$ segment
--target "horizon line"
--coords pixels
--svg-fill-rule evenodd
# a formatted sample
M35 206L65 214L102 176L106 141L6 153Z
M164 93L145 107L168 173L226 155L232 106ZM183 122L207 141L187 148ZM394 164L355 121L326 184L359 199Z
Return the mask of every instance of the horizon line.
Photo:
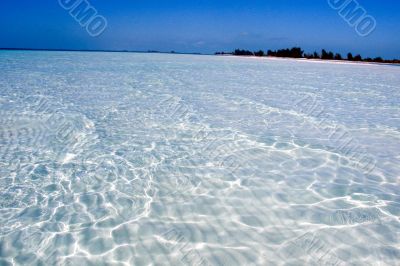
M0 47L0 50L19 51L54 51L77 52L103 52L126 53L155 53L166 54L199 55L215 55L218 53L233 54L234 52L217 51L212 53L192 52L181 52L173 50L169 51L161 51L149 49L150 50L131 50L123 49L119 50L109 49L79 49L57 48L30 48ZM400 60L396 58L390 59L386 59L385 57L377 56L387 60ZM262 49L258 49L259 51L263 51ZM321 50L325 50L323 47ZM360 53L354 53L355 55ZM239 49L241 48L236 48ZM288 49L290 48L285 48ZM313 51L316 52L318 51Z
M185 55L183 54L192 55L215 55L213 54L204 53L196 52L179 52L172 50L173 51L169 51L147 50L148 51L140 50L116 50L110 49L112 50L104 49L77 49L55 48L16 48L4 47L0 47L0 50L17 51L44 51L75 52L104 52L125 53L151 53L172 54L180 54Z
M55 52L93 52L116 53L131 53L154 54L165 54L188 55L192 55L215 56L223 56L223 54L217 55L218 52L212 53L188 52L164 51L150 50L144 51L136 50L113 50L91 49L76 49L54 48L16 48L0 47L0 51L41 51L46 52L44 51ZM348 61L355 63L367 63L383 65L395 65L399 66L400 64L394 63L389 63L381 62L383 63L373 62L364 62ZM318 60L318 59L297 58L287 57L265 56L266 57L276 58L289 59L297 59ZM237 56L238 55L231 54L234 52L226 52L225 55ZM333 60L327 60L319 59L323 61L335 61ZM242 57L250 57L244 55ZM392 60L397 60L396 58Z

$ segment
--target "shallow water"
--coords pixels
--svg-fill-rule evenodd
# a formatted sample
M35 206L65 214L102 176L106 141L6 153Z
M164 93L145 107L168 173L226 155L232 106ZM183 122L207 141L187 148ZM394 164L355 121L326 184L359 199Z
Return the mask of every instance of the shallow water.
M44 52L1 51L0 60L0 265L223 265L400 265L400 67L389 66L205 56L117 53Z

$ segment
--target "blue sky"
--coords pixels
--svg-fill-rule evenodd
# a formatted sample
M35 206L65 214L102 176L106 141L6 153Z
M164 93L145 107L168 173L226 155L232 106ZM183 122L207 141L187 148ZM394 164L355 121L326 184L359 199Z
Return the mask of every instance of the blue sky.
M262 1L240 0L222 1L214 0L169 0L161 1L145 0L141 1L129 0L92 0L88 1L108 20L108 27L101 36L93 38L70 16L68 12L60 7L57 0L0 0L0 47L87 49L150 50L212 53L216 51L230 51L236 48L255 49L273 49L300 46L307 51L319 50L323 48L344 53L349 51L367 56L382 56L388 58L400 57L400 1L396 0L379 1L375 0L362 0L358 1L377 22L377 29L367 37L361 37L338 15L337 11L331 9L326 0L266 0Z

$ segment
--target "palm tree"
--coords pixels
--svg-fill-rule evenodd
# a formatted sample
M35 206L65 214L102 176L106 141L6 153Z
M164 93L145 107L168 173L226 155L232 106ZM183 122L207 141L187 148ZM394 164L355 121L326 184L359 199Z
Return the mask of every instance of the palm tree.
M262 50L257 51L259 52L254 52L255 57L256 56L260 56L261 57L265 55L264 51Z
M358 56L357 54L354 58L354 61L362 61L362 56L358 54Z
M342 54L336 53L336 54L334 58L336 60L342 60L343 59L341 55Z
M348 53L347 58L347 60L352 61L354 60L352 53Z

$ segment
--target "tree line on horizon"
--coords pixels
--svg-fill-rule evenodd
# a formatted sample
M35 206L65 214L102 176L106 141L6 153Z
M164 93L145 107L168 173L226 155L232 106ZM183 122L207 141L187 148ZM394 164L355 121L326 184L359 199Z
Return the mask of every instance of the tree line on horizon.
M360 54L354 55L352 53L348 53L346 57L344 57L339 53L335 53L322 49L321 53L316 52L312 53L306 53L299 47L294 47L290 49L269 50L265 52L261 50L253 52L248 50L237 49L233 52L229 53L223 52L218 52L214 54L219 55L223 55L246 56L256 56L260 57L267 56L277 57L296 58L316 59L329 60L343 60L359 62L366 62L389 63L394 63L399 64L400 60L396 59L390 60L386 60L381 57L371 58L363 58Z

